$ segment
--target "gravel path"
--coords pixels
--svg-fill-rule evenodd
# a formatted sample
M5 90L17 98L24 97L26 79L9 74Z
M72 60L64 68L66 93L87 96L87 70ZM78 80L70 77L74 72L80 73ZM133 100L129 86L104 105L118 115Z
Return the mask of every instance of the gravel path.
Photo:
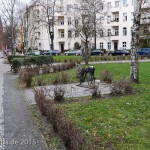
M18 89L16 85L16 75L12 75L8 70L10 70L10 69L9 65L5 65L0 62L0 66L4 73L4 82L3 86L4 90L3 100L1 100L1 103L3 103L3 113L4 111L3 115L1 110L0 114L4 116L3 117L3 125L4 126L0 125L1 128L4 127L4 133L0 132L3 142L1 142L1 146L0 150L48 150L48 149L45 145L41 136L38 131L37 126L33 123L33 119L30 114L25 101L24 92ZM6 72L5 69L8 68Z

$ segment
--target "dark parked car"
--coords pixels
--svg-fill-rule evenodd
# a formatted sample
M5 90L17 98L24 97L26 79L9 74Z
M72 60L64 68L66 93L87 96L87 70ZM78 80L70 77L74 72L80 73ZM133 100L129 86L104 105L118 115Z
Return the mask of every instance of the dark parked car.
M81 50L77 49L73 49L75 50L70 50L64 53L64 55L81 55Z
M91 51L91 55L104 55L104 52L103 51L99 49L96 49Z
M107 53L109 54L108 55L116 56L118 55L127 56L125 55L130 55L130 52L126 50L116 50L112 52Z
M51 50L44 52L44 55L55 55L56 56L61 54L61 51L59 50Z
M53 50L52 49L51 54L56 56L61 54L61 51L59 50Z
M138 54L141 55L150 55L150 48L141 48L138 50Z

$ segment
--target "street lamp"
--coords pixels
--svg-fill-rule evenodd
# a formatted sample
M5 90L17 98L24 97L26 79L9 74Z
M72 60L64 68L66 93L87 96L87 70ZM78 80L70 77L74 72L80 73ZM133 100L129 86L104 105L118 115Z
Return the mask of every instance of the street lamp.
M55 49L54 48L53 39L54 41L54 32L52 31L50 31L50 35L51 43L51 50Z

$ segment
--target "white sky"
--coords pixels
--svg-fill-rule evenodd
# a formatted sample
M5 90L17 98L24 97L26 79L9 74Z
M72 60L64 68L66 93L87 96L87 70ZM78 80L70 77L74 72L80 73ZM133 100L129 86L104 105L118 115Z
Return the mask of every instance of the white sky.
M32 0L19 0L27 4L30 4L28 3Z

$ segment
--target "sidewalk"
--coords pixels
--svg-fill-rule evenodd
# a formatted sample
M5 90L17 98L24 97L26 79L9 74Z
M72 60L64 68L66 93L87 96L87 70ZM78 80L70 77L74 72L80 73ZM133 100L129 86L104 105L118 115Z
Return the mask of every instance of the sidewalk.
M3 127L0 123L0 127L3 128L4 133L0 132L1 140L0 146L1 144L0 150L48 150L48 149L45 145L43 140L36 126L33 121L33 119L30 114L26 104L23 91L19 90L16 84L16 77L18 76L11 74L13 73L7 72L11 69L9 65L2 64L2 62L0 62L0 68L1 70L4 74L4 82L3 87L4 91L3 100L1 101L3 109L3 115L1 112L1 116L3 116ZM7 71L4 71L6 68L8 69Z

